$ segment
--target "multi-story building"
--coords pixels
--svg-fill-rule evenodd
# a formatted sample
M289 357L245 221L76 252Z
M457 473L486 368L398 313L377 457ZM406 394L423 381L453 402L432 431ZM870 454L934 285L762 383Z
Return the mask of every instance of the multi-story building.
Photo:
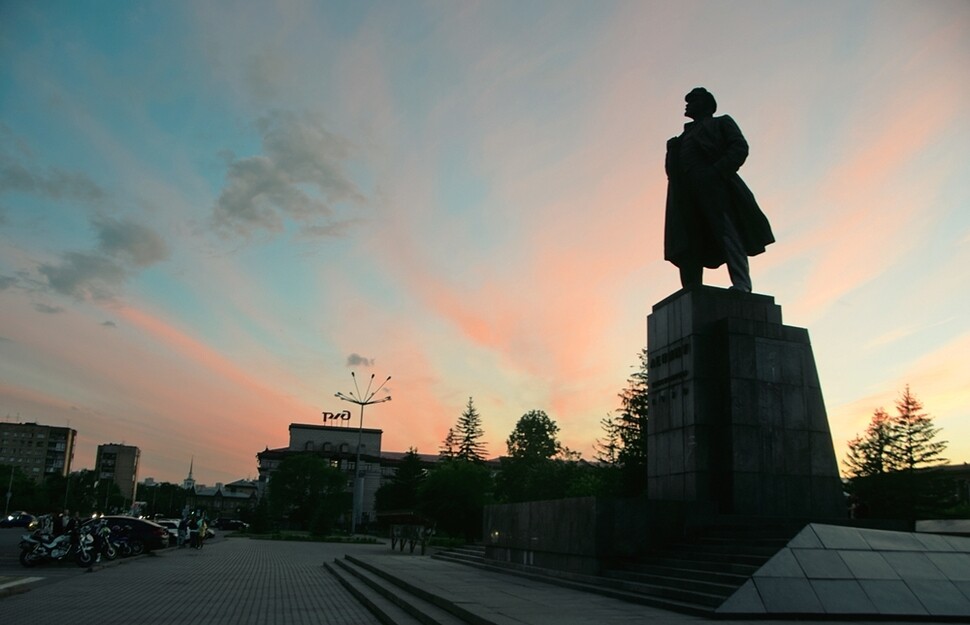
M117 485L125 498L131 502L135 499L137 488L137 476L140 452L138 447L121 444L110 443L98 445L95 469L96 474L99 480L111 479Z
M269 449L257 453L258 465L258 484L260 497L271 479L272 473L287 456L299 452L313 452L324 458L334 467L348 474L347 492L353 492L353 477L357 456L357 442L360 435L360 468L363 480L361 507L361 519L364 523L374 519L374 495L381 484L381 444L382 430L365 428L359 430L355 428L292 423L289 427L290 440L288 447Z
M42 482L46 476L53 475L67 476L70 472L75 448L76 430L65 427L51 426L34 423L5 423L0 423L0 464L11 465L20 468L24 473L38 482Z

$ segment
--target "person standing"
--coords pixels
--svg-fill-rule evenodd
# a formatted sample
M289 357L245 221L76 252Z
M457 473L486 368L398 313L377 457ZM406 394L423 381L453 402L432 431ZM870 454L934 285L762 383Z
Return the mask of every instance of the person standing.
M177 543L179 548L184 548L188 534L188 522L187 518L183 516L180 520L178 524L177 531Z

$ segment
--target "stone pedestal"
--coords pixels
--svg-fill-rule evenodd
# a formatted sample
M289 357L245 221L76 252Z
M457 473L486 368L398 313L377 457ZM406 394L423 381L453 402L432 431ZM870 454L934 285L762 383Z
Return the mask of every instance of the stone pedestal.
M651 499L693 502L715 513L824 519L846 517L846 510L838 468L809 337L806 329L783 325L781 309L770 296L743 293L703 286L681 290L655 305L648 321L649 378L650 398L648 429L648 494Z

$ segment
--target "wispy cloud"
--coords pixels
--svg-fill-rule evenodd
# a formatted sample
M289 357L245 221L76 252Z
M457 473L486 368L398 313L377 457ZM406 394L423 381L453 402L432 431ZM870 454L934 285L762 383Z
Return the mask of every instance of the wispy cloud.
M59 262L55 264L44 263L39 266L39 272L45 277L50 288L55 292L81 299L103 300L112 299L127 277L126 269L114 260L99 254L78 252L63 253Z
M351 367L361 366L370 367L375 364L375 359L362 356L356 353L352 353L347 357L346 366Z
M105 191L85 174L77 171L69 171L35 162L30 149L24 141L15 136L6 125L0 123L0 194L9 193L22 193L34 195L54 200L70 200L94 203L101 201L106 197Z
M338 211L340 203L363 204L366 198L347 172L347 162L351 154L351 142L327 130L319 114L274 111L259 119L255 125L261 136L263 154L232 159L229 163L226 181L213 209L213 219L218 230L248 237L259 231L280 232L288 221L295 223L305 233L331 234L340 233L340 224L348 219Z
M137 267L145 267L155 264L168 258L169 254L168 246L160 235L152 229L144 225L129 219L123 220L106 217L96 218L94 223L98 229L99 246L101 251L110 256L122 259Z
M54 306L42 303L35 303L33 306L36 311L46 314L56 314L64 312L64 308L59 306Z
M168 247L160 235L152 229L133 220L99 217L91 220L97 231L98 249L93 251L79 252L75 251L63 253L58 263L42 263L37 270L47 279L47 285L55 292L80 299L109 300L115 297L128 278L139 270L166 259L169 254Z

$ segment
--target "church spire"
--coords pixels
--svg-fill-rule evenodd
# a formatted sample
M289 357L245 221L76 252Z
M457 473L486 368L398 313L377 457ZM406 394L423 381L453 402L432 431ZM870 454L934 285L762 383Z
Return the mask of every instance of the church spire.
M187 478L183 482L182 489L190 490L194 491L195 487L195 481L193 477L194 459L194 454L190 461L190 466Z

